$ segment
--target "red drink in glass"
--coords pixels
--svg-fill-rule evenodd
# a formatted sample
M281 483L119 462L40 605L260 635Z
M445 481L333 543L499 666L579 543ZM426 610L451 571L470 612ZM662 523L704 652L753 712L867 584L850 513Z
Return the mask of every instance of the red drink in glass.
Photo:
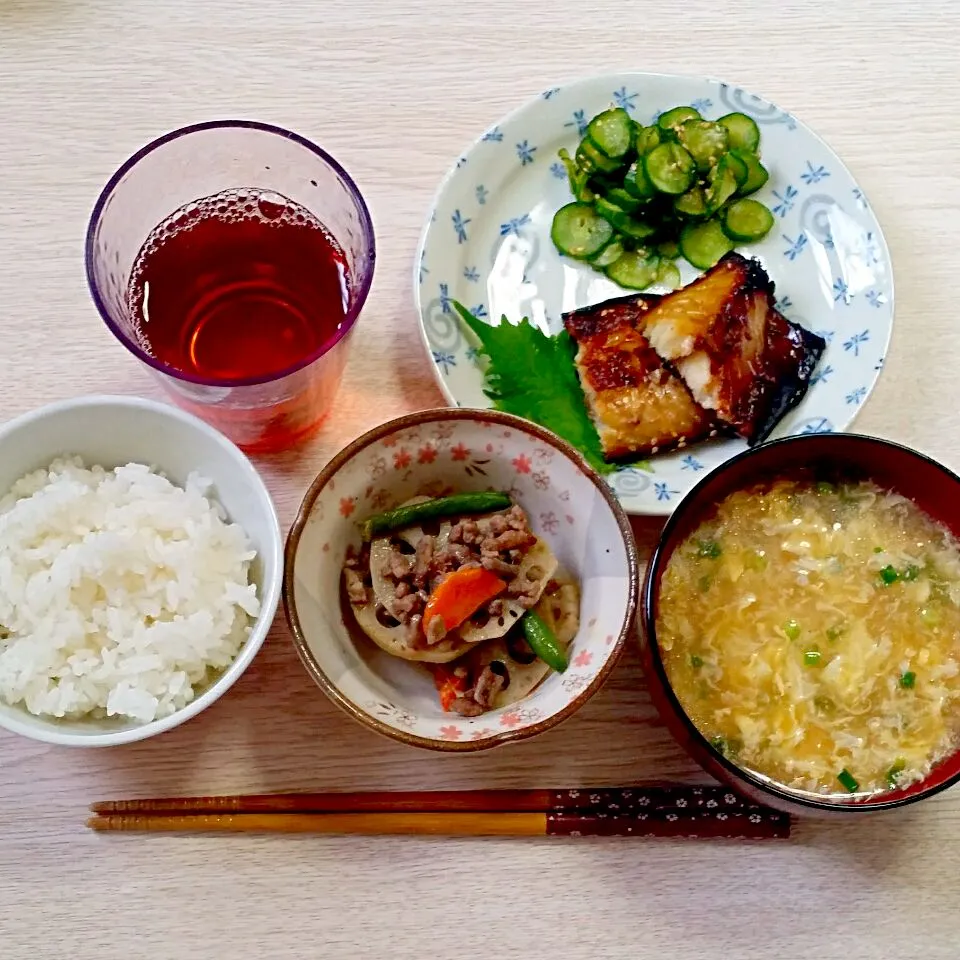
M127 347L157 372L177 402L215 425L248 451L284 449L313 433L328 413L346 358L346 340L369 290L374 258L372 225L361 197L345 172L313 144L277 128L239 122L206 124L173 133L143 149L115 175L99 200L88 232L87 269L93 296L109 327ZM182 200L179 206L163 212L158 194ZM210 185L223 187L213 192L199 192ZM180 157L161 156L179 150Z

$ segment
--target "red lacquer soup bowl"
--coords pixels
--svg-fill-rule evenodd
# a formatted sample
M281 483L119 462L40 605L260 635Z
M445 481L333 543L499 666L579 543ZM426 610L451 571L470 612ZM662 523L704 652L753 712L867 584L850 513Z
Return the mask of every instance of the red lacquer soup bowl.
M850 434L801 435L769 443L739 455L710 473L683 499L669 519L648 565L641 601L641 649L652 698L671 733L707 772L759 803L800 815L853 815L899 807L939 793L960 780L960 749L938 763L921 782L864 797L809 793L777 783L741 767L713 747L688 716L670 684L657 640L656 627L661 579L674 550L709 516L714 506L726 496L758 482L809 470L871 480L881 487L904 495L960 539L960 478L941 464L907 447L876 438Z

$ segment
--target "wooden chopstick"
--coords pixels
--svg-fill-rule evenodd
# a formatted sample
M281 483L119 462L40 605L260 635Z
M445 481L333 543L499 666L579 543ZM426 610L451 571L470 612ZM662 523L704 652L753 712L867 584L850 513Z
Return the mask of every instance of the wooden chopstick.
M468 836L661 836L780 838L789 836L790 823L788 815L753 804L720 786L654 786L642 787L573 789L569 790L435 791L430 792L287 794L101 801L90 806L96 815L87 822L95 831L303 833L380 835L393 834Z
M725 788L716 786L657 786L542 790L423 791L355 793L302 793L164 798L101 801L91 805L91 811L98 814L140 814L144 815L252 813L497 812L541 812L583 810L601 810L611 813L639 810L648 812L693 809L755 810L760 808Z
M569 813L518 812L374 813L264 813L172 815L142 814L130 815L116 814L92 817L87 823L91 829L103 832L127 831L193 833L300 833L354 835L482 836L565 836L569 837L608 836L770 839L788 838L790 828L789 816L775 811L757 811L674 813L661 812L637 815L617 815L593 814L581 811Z

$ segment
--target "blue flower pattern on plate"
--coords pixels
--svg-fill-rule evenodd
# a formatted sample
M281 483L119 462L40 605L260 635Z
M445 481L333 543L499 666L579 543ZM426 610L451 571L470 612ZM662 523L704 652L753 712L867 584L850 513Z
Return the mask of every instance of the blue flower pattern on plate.
M535 146L531 146L526 139L521 142L516 144L516 149L517 155L521 162L522 167L534 162L534 153L538 148Z
M500 225L500 236L506 236L512 234L518 237L520 236L520 229L531 222L529 214L524 214L520 216L512 218L508 221Z
M564 123L564 127L569 128L575 127L577 131L578 136L582 136L586 131L589 122L584 109L573 110L572 120Z
M849 304L852 299L852 295L849 290L848 284L843 279L838 277L834 282L832 288L834 302L838 302L842 301L845 304Z
M466 229L467 224L472 223L471 218L465 218L461 213L459 209L456 209L451 218L458 242L458 244L462 244L468 240L468 235Z
M488 316L486 308L484 304L480 304L469 308L469 312L476 318L481 319Z
M865 330L861 332L853 334L848 340L843 343L844 350L848 352L852 352L855 357L858 357L860 353L860 347L867 342L870 338L869 330Z
M829 364L818 367L812 376L810 381L811 385L827 382L830 375L834 372L832 367Z
M670 489L667 482L655 482L654 486L656 498L659 501L666 501L670 500L672 496L677 494L679 491Z
M437 351L432 352L434 361L440 368L444 374L448 374L450 369L456 365L456 360L453 354L444 353Z
M809 160L806 163L806 171L800 174L800 179L808 185L816 184L831 175L823 165L814 166Z
M488 129L476 146L462 154L468 163L458 170L455 156L424 236L422 254L412 278L433 365L449 401L469 407L491 405L482 390L481 358L451 308L454 297L485 319L503 314L512 322L524 316L551 334L562 329L562 311L617 294L614 287L589 289L582 283L590 269L555 255L549 235L552 210L569 199L566 171L556 155L561 146L572 152L593 115L612 105L620 105L634 117L655 119L663 109L686 103L711 118L733 111L745 112L760 125L771 180L756 196L773 211L780 227L762 241L745 246L744 252L761 259L775 284L779 311L810 330L829 322L832 327L815 331L828 343L803 402L783 419L774 436L842 430L865 401L881 368L889 334L894 301L888 252L871 207L839 158L786 112L740 89L704 80L624 74L588 80L535 94L528 104ZM607 479L629 512L666 514L703 474L745 448L742 441L722 439L651 458L649 465L620 467ZM682 263L684 282L696 274ZM499 271L494 284L488 282L492 270Z
M803 251L807 247L808 241L806 235L801 233L796 239L792 239L784 233L783 238L788 245L784 252L784 256L791 261L795 260Z
M779 201L773 208L773 212L783 218L793 209L798 193L794 187L788 184L784 189L782 194L776 190L772 191L774 196Z
M439 301L441 310L443 313L448 314L452 312L451 302L452 298L449 293L449 285L446 283L439 283Z
M629 111L633 111L635 107L635 102L638 96L636 93L628 93L626 86L614 91L612 95L614 103L620 108Z

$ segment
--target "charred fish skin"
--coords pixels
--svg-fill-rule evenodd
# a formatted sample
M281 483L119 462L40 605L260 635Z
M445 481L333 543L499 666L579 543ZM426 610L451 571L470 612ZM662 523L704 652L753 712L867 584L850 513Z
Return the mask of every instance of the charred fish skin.
M656 295L641 294L617 298L563 315L566 330L578 345L575 364L584 393L589 414L600 438L605 460L611 463L629 462L643 456L669 451L710 436L716 431L713 418L697 404L681 379L665 364L640 331L644 314L662 299Z
M801 402L811 384L814 372L826 348L825 340L798 324L787 319L777 312L776 316L789 328L789 340L795 344L799 359L791 375L785 375L771 391L767 414L758 425L755 434L748 441L748 446L756 446L768 439L781 420Z

